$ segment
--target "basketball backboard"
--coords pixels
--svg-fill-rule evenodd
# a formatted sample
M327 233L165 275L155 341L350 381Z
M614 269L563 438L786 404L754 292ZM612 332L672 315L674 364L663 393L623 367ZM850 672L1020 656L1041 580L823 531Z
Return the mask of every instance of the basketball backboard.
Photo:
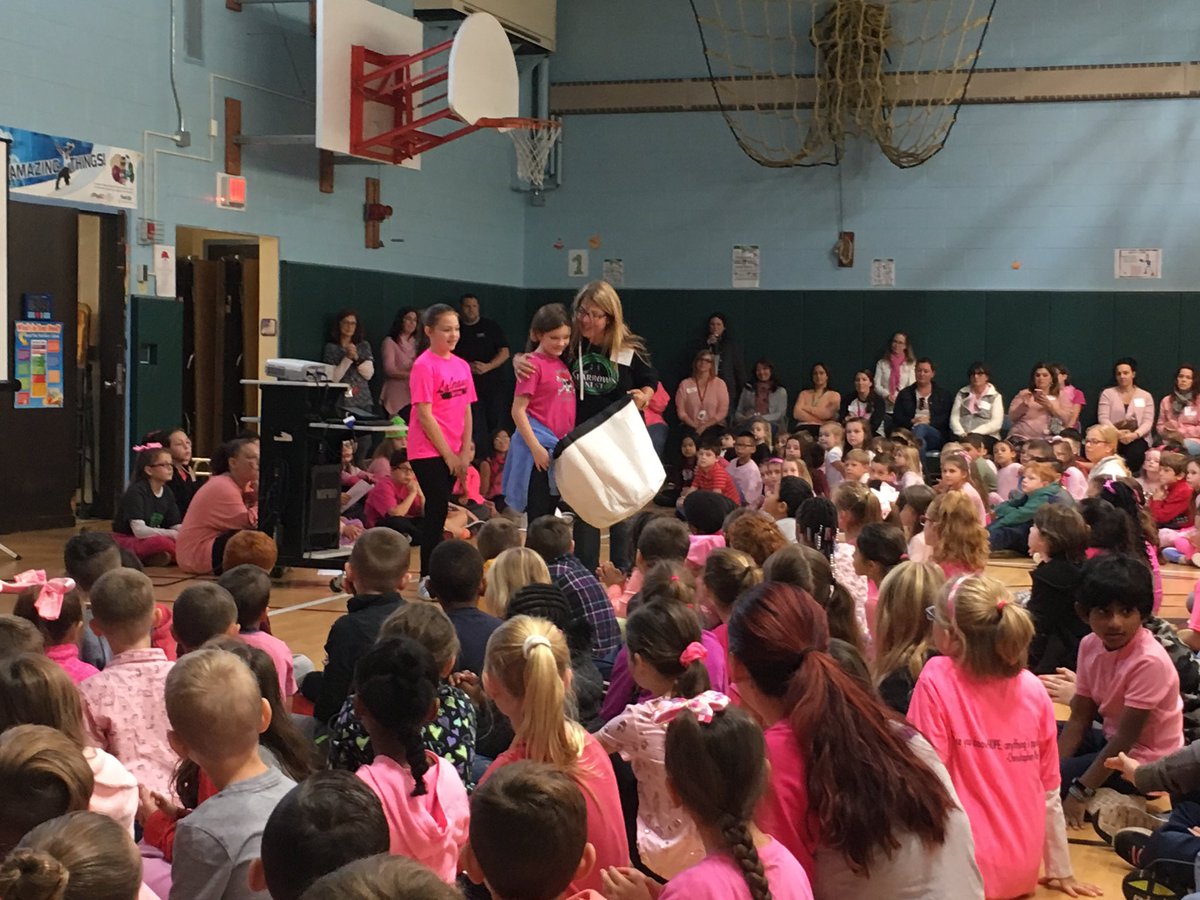
M424 49L424 32L422 23L367 0L317 0L317 70L316 147L350 156L350 111L351 47L357 44L383 54L399 56L417 54ZM393 108L387 105L368 103L364 110L364 129L382 133L393 126ZM420 169L420 155L402 162L405 167Z
M488 13L474 13L465 19L455 35L448 62L448 105L457 117L470 126L483 118L496 119L511 118L519 115L519 76L509 36L496 18Z

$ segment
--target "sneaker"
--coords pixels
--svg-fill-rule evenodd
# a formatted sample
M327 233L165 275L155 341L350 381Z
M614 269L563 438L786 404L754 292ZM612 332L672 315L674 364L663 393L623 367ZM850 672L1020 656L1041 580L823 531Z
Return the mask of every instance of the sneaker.
M1111 844L1115 834L1124 828L1133 826L1154 830L1162 826L1163 821L1146 811L1146 798L1133 795L1126 795L1110 788L1100 788L1089 804L1090 817L1095 831L1105 842Z
M418 584L417 593L419 599L427 601L432 601L433 599L428 589L429 576L427 575L421 578Z
M1168 562L1176 564L1183 564L1188 561L1186 556L1180 551L1172 547L1162 549L1163 558Z
M344 593L344 573L339 573L332 578L329 583L330 589L337 594Z
M1169 874L1165 876L1154 867L1150 869L1139 869L1129 873L1122 882L1123 897L1127 900L1182 900L1193 888L1184 881L1180 881Z
M143 562L144 566L157 568L170 566L172 562L171 553L163 551L149 555Z
M1112 840L1112 844L1115 851L1120 858L1132 867L1136 869L1142 868L1142 858L1143 852L1152 834L1152 830L1142 827L1126 827L1116 832Z

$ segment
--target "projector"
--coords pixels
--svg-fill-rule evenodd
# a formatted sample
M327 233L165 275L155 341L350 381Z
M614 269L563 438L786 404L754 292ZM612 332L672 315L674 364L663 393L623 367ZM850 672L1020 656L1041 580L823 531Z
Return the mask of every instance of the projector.
M318 362L299 359L282 358L267 360L265 368L266 374L281 381L323 383L332 382L333 366Z

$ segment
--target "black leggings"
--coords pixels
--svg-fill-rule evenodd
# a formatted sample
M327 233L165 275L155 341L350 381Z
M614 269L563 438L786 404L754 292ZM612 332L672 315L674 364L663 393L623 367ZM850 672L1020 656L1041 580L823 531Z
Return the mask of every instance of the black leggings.
M452 478L449 468L440 456L420 459L410 459L410 464L415 474L424 496L422 527L420 537L420 575L424 576L428 574L430 556L433 550L442 540L452 485Z
M397 516L387 516L379 519L376 527L386 527L396 531L408 537L412 545L420 546L422 538L423 518L419 517Z
M531 472L528 486L526 510L528 524L532 523L536 518L547 515L553 515L556 507L558 498L551 494L549 482L549 471L538 470L535 466Z

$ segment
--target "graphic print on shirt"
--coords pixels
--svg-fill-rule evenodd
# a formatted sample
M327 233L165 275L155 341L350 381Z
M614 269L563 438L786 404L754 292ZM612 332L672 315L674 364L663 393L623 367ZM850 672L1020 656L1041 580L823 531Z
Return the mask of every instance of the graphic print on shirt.
M574 390L574 383L569 371L563 368L556 371L555 375L558 388L555 396L568 395L573 394Z
M449 400L467 393L470 383L468 379L462 378L454 378L449 380L444 380L439 383L435 392L436 396L443 400Z
M583 354L578 364L582 372L582 389L585 394L591 396L604 395L617 387L619 378L617 365L605 354L591 351Z
M162 513L158 511L153 511L146 524L150 527L155 528L161 527L164 520L164 517Z

